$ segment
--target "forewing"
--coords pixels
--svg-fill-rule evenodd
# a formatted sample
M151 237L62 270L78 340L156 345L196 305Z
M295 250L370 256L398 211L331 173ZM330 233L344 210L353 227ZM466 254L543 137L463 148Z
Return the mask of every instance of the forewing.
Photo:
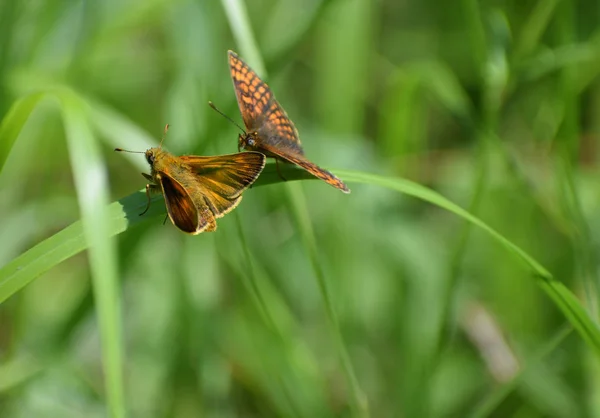
M296 153L303 154L298 132L295 126L284 110L273 96L264 114L264 118L260 127L257 129L259 140L264 143L284 149L290 149Z
M230 72L234 87L241 115L247 130L252 131L257 130L260 126L264 117L265 112L268 108L273 95L267 84L263 82L253 70L232 51L228 51Z
M275 147L265 145L265 151L266 151L275 155L282 159L299 166L306 170L316 177L324 181L334 187L337 188L345 193L350 193L350 189L346 186L344 182L336 176L328 171L307 160L303 155L294 153L283 153Z
M192 172L198 175L198 181L202 185L203 189L217 195L230 200L236 199L256 180L264 167L266 158L263 154L256 152L244 152L240 153L217 156L184 156L180 157L183 162L190 166Z
M200 217L198 209L184 187L175 180L164 173L159 172L155 176L160 183L163 193L169 218L170 218L174 225L182 231L194 235L204 231L209 227L211 216L214 224L214 218L211 213L208 218L204 210Z
M242 117L247 130L253 132L258 132L259 141L278 147L284 151L290 149L296 153L303 154L297 129L277 100L267 84L240 58L233 52L229 50L229 60L230 70L238 103ZM256 145L260 149L260 144Z

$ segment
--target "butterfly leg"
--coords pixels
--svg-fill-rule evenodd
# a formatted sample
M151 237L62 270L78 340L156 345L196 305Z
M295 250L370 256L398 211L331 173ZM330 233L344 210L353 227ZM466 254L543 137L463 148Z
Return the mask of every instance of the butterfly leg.
M276 162L276 169L278 174L283 181L287 181L287 180L282 174L280 170L279 163L279 159L276 158L275 160Z
M141 213L138 215L141 216L145 214L145 213L149 210L151 202L151 192L157 189L158 187L159 186L148 184L146 184L146 188L147 204L146 209Z

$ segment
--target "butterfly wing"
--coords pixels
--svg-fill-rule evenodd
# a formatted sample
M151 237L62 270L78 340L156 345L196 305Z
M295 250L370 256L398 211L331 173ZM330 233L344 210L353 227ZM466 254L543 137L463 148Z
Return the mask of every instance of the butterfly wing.
M183 186L171 177L162 172L158 172L155 177L159 182L163 193L169 218L170 218L173 224L183 232L195 235L205 231L212 231L216 229L216 222L212 213L206 204L196 205L188 193Z
M228 51L230 72L240 111L247 130L252 131L256 130L261 124L266 110L273 96L272 92L269 88L247 64L242 60L232 51Z
M180 157L183 162L190 166L192 172L196 174L204 197L216 217L221 217L235 208L239 203L243 193L258 177L264 167L266 158L263 154L256 152L245 152L234 154L215 156L184 156Z
M304 154L299 138L298 132L295 126L277 100L274 97L264 115L264 119L260 127L256 130L258 139L257 144L257 148L261 148L263 144L278 148L283 153L290 153L302 155Z
M238 197L245 190L256 180L264 167L266 158L263 154L256 152L245 152L240 153L216 156L184 156L180 157L181 161L190 166L191 170L196 174L201 177L201 182L205 188L209 189L222 196L230 198Z
M303 153L297 130L285 111L277 101L268 85L240 58L234 52L228 51L230 71L239 108L245 125L248 131L257 132L260 140L276 145L291 147L298 153Z
M297 165L308 171L313 175L345 193L350 193L350 190L344 182L332 173L320 167L306 159L303 155L291 152L281 152L281 149L271 146L267 144L263 144L265 151L276 156L276 157Z
M305 169L315 176L346 193L350 192L349 188L337 177L331 173L319 167L305 158L297 129L270 89L246 63L233 52L229 50L229 58L230 70L239 107L246 127L249 131L257 133L251 137L256 141L252 148L271 156L277 157L298 165Z

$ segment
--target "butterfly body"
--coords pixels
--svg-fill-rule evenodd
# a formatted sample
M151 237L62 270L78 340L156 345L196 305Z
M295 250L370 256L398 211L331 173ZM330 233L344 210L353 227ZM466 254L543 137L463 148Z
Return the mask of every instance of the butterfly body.
M243 149L261 152L268 157L298 165L324 181L346 193L351 192L343 181L328 171L321 168L307 159L304 154L296 127L283 109L266 83L240 58L233 51L229 51L229 65L238 104L247 132L239 136L238 149Z
M259 132L250 132L239 136L238 148L250 151L262 152L266 157L275 158L286 161L286 159L279 154L291 155L295 155L300 158L304 156L304 151L297 143L291 143L284 138L277 136L269 136L269 144L265 147L264 141L261 140L261 137L265 137L265 134L259 134ZM279 152L272 152L268 150L271 148L275 148L279 150Z
M168 215L174 225L184 232L194 235L205 232L215 231L217 227L216 220L233 210L242 199L242 194L257 178L265 165L265 155L255 152L206 157L202 156L175 156L159 147L149 149L144 153L151 170L150 174L142 174L151 182L146 187L148 197L151 192L161 192L164 196Z

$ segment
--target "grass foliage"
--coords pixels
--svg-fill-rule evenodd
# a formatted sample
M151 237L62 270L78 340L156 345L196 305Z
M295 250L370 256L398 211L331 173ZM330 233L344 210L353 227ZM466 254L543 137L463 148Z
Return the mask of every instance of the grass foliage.
M0 2L0 215L0 415L8 417L33 416L396 417L499 416L542 417L600 416L600 353L598 249L600 199L599 140L600 83L600 16L594 1L480 2L396 1L222 2L117 1L76 3L52 0L39 4ZM220 220L217 232L186 237L166 221L162 197L156 197L147 215L138 216L147 203L140 172L149 170L140 154L112 153L114 146L141 151L156 144L165 123L172 125L164 146L176 154L226 154L235 151L237 129L207 107L208 99L239 121L226 60L226 49L234 49L265 77L298 127L308 157L345 179L353 191L347 196L293 166L284 166L284 183L271 162L236 210Z

